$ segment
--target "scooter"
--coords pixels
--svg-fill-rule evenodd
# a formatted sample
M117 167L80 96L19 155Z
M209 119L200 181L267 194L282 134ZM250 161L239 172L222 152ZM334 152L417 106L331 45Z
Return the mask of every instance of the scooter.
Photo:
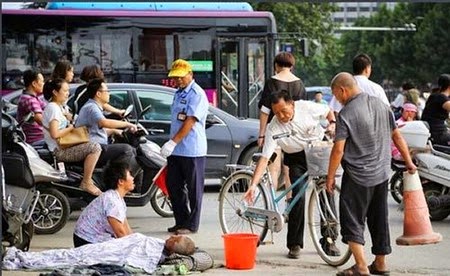
M134 133L126 130L123 133L123 137L116 138L116 142L128 143L136 149L137 156L136 157L142 171L137 173L143 173L142 183L136 183L140 190L128 194L123 198L128 206L145 206L149 201L156 213L163 217L169 217L173 216L172 207L168 195L163 192L158 186L154 184L154 178L165 164L167 160L160 153L160 147L155 143L147 139L148 131L137 121L138 131ZM71 163L58 164L68 177L67 181L56 181L45 184L46 187L56 189L63 194L67 201L79 203L83 206L92 201L96 197L79 188L83 175L83 162ZM62 228L60 224L55 223L55 216L62 221L67 222L69 214L58 212L57 208L51 208L40 209L38 207L33 216L33 220L35 225L35 233L42 234L52 234L57 232ZM55 167L59 167L53 155L44 144L38 145L34 145L42 158ZM94 171L93 178L95 185L102 190L106 190L102 178L103 169L97 167ZM131 104L126 110L124 115L125 121L132 111L133 107ZM151 108L150 106L143 110L138 119ZM53 206L60 203L55 202Z
M411 154L414 162L415 162L422 185L423 190L428 206L431 220L435 221L439 221L444 219L450 215L450 155L446 153L449 149L448 147L433 145L429 139L426 143L427 147L423 149L417 149L411 150ZM394 172L390 179L390 188L391 194L396 201L400 203L403 198L403 173L406 169L405 164L400 161L392 161L391 166Z
M11 246L24 250L28 250L34 231L32 216L37 207L42 205L40 185L42 182L63 179L67 179L67 177L54 169L39 157L38 153L28 144L24 142L25 136L21 128L21 124L31 121L33 115L28 113L23 122L19 123L11 116L3 112L2 115L2 205L2 250L6 247Z
M426 199L430 214L430 219L433 221L442 221L450 215L450 155L435 149L431 142L427 142L431 152L418 153L413 156L417 162L418 173L421 179L424 194Z

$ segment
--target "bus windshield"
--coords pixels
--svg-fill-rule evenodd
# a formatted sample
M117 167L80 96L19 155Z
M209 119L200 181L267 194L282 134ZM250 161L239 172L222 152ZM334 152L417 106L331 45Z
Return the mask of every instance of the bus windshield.
M195 80L206 90L210 103L236 116L257 118L259 113L257 107L265 77L271 74L273 70L271 62L275 48L276 25L272 13L253 11L248 3L158 3L97 3L73 2L51 2L46 9L12 8L2 5L2 68L3 78L7 77L11 78L27 69L34 68L39 69L46 77L50 76L56 62L62 59L68 60L73 64L76 79L85 66L96 64L100 66L109 82L149 83L174 86L174 82L166 76L172 62L180 57L192 63Z

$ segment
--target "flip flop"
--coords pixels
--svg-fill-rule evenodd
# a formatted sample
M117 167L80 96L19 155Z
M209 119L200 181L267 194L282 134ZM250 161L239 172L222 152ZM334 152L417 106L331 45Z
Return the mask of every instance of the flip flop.
M388 276L390 275L390 271L386 270L387 271L381 271L376 269L375 263L373 262L372 264L368 266L368 268L371 274L374 275L381 275Z
M356 265L353 265L353 266L337 273L336 272L336 276L368 276L371 274L365 273L360 273Z

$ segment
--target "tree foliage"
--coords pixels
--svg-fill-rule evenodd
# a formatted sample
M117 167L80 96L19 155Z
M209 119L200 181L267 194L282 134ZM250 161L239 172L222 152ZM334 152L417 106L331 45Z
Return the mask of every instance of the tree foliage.
M400 27L413 23L416 27L416 32L405 32L393 31L387 32L365 31L353 31L344 33L341 37L339 43L344 51L340 62L345 70L351 70L350 64L352 57L358 53L364 52L370 55L373 61L372 79L387 86L398 86L405 81L411 81L417 85L422 86L430 82L435 82L439 74L450 71L450 66L448 62L450 55L448 48L448 41L450 41L450 33L447 28L450 24L450 18L447 11L450 7L449 3L398 3L393 10L388 10L384 5L380 8L378 13L370 18L360 18L355 22L355 26Z
M299 76L305 81L306 85L328 85L331 79L337 72L344 71L352 72L351 61L356 54L364 52L370 55L373 61L372 79L388 88L397 87L405 81L411 81L419 86L436 82L438 76L442 73L450 73L450 51L448 50L450 18L448 14L450 3L397 3L394 9L388 9L385 5L381 5L378 12L370 18L358 18L354 26L381 27L405 27L412 22L416 27L416 31L345 31L339 39L335 37L333 33L336 27L331 18L331 12L338 10L334 4L305 2L301 3L289 2L259 2L251 4L255 10L271 11L276 18L280 43L289 42L294 44L295 50L294 54L297 62L295 72ZM316 41L309 44L310 55L305 57L301 51L298 39L304 37Z
M271 11L276 19L279 36L278 39L280 43L290 42L294 44L295 51L293 53L296 59L295 74L302 78L306 85L328 85L334 73L333 69L339 58L340 49L336 39L333 34L335 26L331 18L331 13L336 10L336 6L332 4L299 3L291 2L261 2L251 4L255 10ZM301 51L299 39L308 38L309 56L305 57Z

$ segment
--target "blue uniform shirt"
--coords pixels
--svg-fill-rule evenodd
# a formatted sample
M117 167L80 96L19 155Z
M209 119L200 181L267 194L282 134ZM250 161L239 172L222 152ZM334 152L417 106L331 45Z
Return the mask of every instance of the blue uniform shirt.
M178 117L180 113L184 113L188 116L194 116L197 120L190 132L178 143L173 152L172 155L176 156L197 157L206 156L207 152L207 142L205 130L205 126L209 103L208 102L205 91L193 80L184 90L178 90L175 94L173 99L171 117L170 137L172 137L178 132L184 121L179 120Z
M99 127L98 121L106 117L103 114L103 109L99 106L95 100L89 99L86 103L81 109L77 118L75 127L84 126L88 127L90 139L91 142L96 142L100 144L108 144L108 137L105 129Z

